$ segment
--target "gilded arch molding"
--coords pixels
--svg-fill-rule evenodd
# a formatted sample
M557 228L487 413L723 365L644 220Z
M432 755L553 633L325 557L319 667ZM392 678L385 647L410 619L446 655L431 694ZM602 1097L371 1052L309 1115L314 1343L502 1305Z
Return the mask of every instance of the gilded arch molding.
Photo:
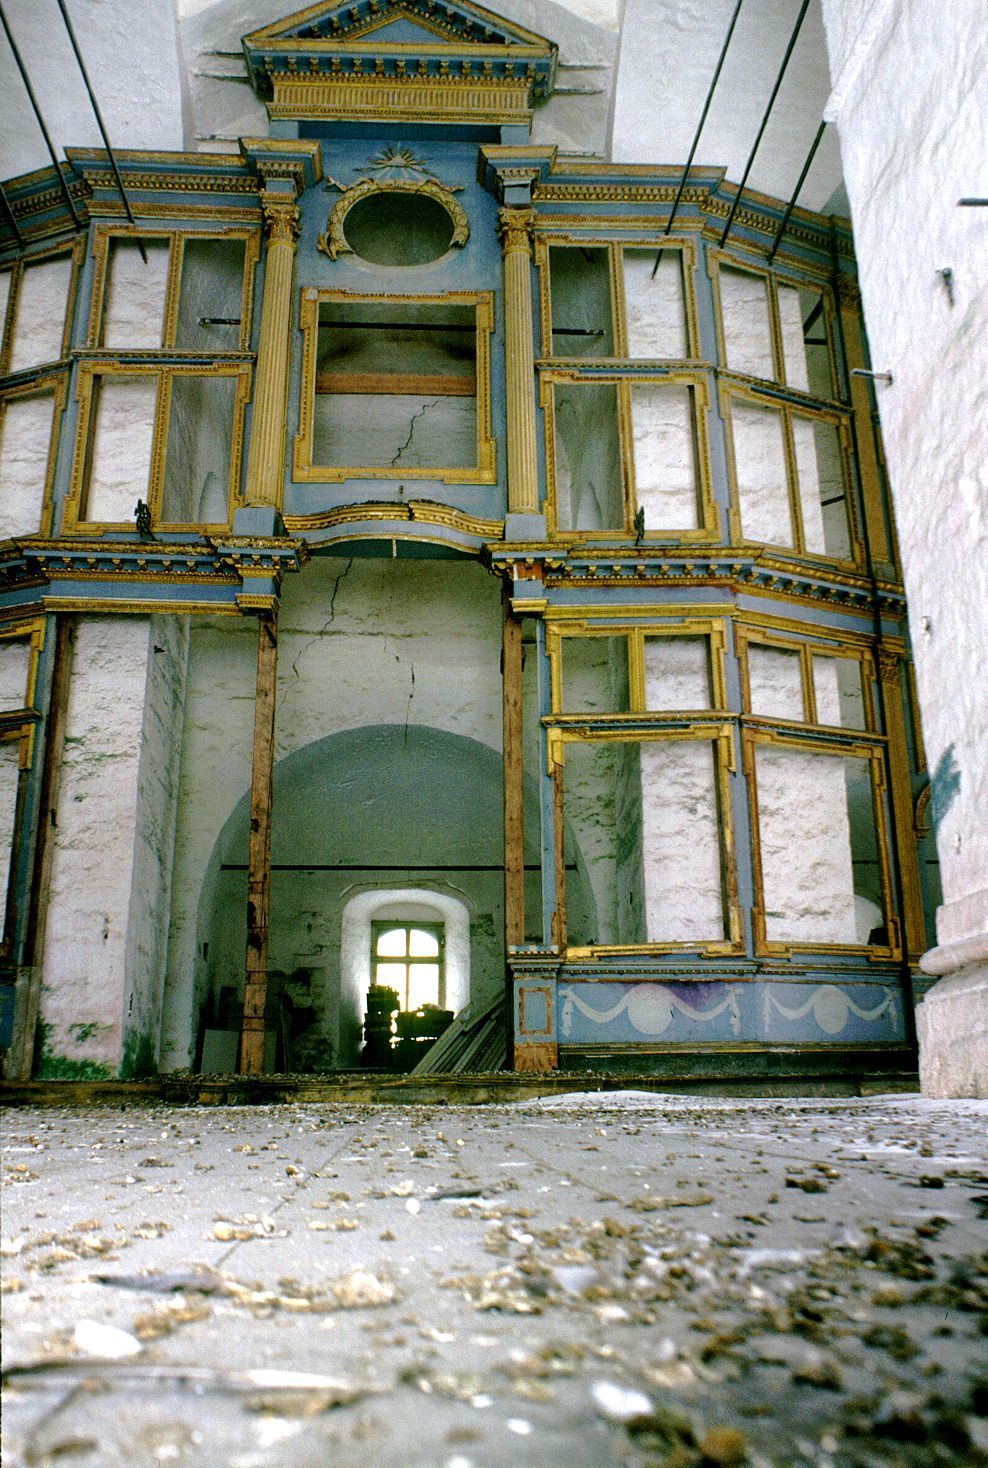
M453 232L449 248L465 246L469 236L469 224L466 212L448 189L433 179L392 179L378 180L365 178L343 192L331 211L325 232L318 237L318 248L334 261L340 254L355 253L346 239L344 229L346 218L352 208L364 199L376 194L395 193L425 196L438 203L449 214L453 224Z

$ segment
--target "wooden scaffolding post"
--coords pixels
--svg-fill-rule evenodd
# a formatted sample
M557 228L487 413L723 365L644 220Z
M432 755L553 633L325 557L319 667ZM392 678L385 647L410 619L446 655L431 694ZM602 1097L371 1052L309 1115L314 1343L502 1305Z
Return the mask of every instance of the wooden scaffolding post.
M246 975L238 1067L239 1074L261 1074L264 1067L270 884L270 859L273 800L274 743L278 638L276 610L259 617L248 864Z
M521 623L514 615L506 592L504 606L502 676L503 682L504 837L505 936L508 947L524 943L525 927L523 775L522 660Z

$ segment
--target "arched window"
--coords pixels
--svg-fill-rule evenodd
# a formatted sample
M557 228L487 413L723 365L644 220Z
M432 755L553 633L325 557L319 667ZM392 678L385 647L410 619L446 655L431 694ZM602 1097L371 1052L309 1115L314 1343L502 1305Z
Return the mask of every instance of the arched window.
M427 1004L445 1007L445 929L443 924L376 920L371 923L371 946L372 984L397 991L400 1009L406 1011L416 1010Z

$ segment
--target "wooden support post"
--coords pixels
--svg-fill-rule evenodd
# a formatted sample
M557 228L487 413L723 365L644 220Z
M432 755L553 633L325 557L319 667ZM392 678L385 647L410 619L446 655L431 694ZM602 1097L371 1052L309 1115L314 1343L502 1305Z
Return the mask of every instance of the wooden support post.
M74 636L71 620L62 614L55 621L55 640L38 810L38 826L27 928L26 965L19 979L13 1033L8 1062L8 1073L11 1080L28 1081L33 1068L35 1038L38 1022L53 855L54 849Z
M264 1065L269 917L270 873L277 660L277 612L272 611L259 617L257 671L253 749L248 866L246 972L238 1068L239 1074L261 1074Z

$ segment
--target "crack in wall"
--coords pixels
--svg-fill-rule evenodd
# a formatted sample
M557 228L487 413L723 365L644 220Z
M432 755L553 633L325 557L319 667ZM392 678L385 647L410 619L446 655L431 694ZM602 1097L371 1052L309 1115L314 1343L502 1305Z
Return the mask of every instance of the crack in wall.
M300 664L310 649L321 640L335 619L335 605L340 585L353 568L354 556L348 558L345 568L334 578L329 600L328 617L318 632L301 646L291 665L290 674L295 681L287 686L281 700L281 706L283 710L292 694L301 686Z
M416 422L430 409L438 405L439 399L437 398L423 405L421 409L413 415L410 421L409 432L407 439L400 447L391 461L391 466L396 467L400 458L410 448L414 435Z
M409 722L411 706L415 691L415 673L414 664L412 664L410 669L411 677L410 687L407 700L403 734L403 746L407 746Z

